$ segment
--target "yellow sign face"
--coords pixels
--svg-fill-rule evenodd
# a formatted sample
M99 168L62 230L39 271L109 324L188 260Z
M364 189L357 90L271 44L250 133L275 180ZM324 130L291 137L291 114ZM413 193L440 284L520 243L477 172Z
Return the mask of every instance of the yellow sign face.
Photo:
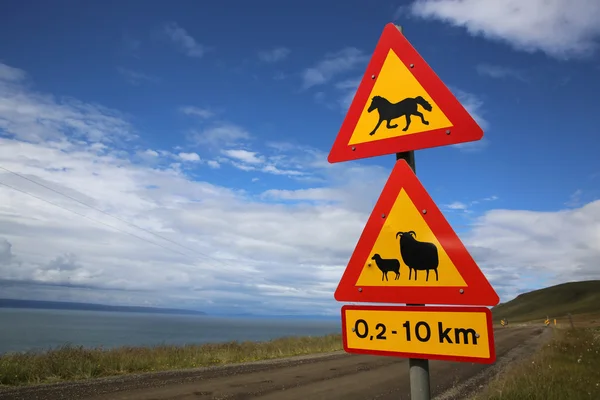
M395 286L404 287L411 286L444 287L465 287L466 283L431 230L422 216L421 211L416 208L406 191L402 189L399 194L362 270L356 285L361 286ZM403 259L401 247L404 240L408 247L408 241L413 239L433 244L437 253L437 267L429 270L415 270L407 266L412 264L406 249ZM381 262L376 255L383 259L394 259L399 261L399 275L392 271L384 274L378 264L385 264L385 260ZM397 232L413 232L410 237L398 237Z
M417 307L421 310L410 307L344 306L342 310L344 345L346 351L353 353L395 355L410 357L417 355L421 358L426 358L489 363L495 360L493 333L491 326L491 313L487 308L430 307Z
M436 129L449 128L454 126L391 48L390 48L380 73L362 112L348 144L350 145L388 138L402 136Z

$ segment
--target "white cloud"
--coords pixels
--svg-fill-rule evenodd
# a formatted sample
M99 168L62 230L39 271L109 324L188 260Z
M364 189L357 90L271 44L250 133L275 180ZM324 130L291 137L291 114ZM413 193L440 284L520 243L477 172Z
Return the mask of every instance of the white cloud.
M134 159L135 158L147 165L156 165L161 162L163 158L160 153L155 150L149 149L143 150L139 149L135 153ZM102 148L100 152L97 152L97 154L102 154L102 152L106 151L106 148ZM167 154L163 156L169 157Z
M26 73L20 69L14 68L0 62L0 81L9 81L16 82L24 80L26 77Z
M575 280L598 279L600 272L597 266L597 261L600 257L600 199L577 209L554 212L541 212L518 210L492 210L479 218L475 227L465 240L478 261L484 265L493 278L498 271L504 270L513 273L513 277L498 283L516 288L522 288L523 283L519 282L520 276L534 275L538 282L545 281L551 284Z
M476 67L477 72L481 75L487 76L498 79L505 78L513 78L523 82L528 82L523 72L513 68L503 66L487 64L478 64Z
M233 123L220 121L214 123L210 126L203 129L198 129L190 131L190 137L196 144L208 144L217 147L235 145L253 138L247 130Z
M356 78L349 79L336 83L335 87L342 93L340 100L340 104L343 112L347 112L351 104L359 85L361 81L362 77L354 77Z
M340 74L354 69L362 64L366 63L370 57L358 49L353 47L347 47L339 51L326 54L324 58L314 66L303 71L303 88L308 88L326 83L331 79Z
M271 63L277 62L282 60L286 58L291 52L288 48L280 46L269 50L265 50L258 52L258 57L261 61Z
M208 119L214 116L214 112L208 109L191 106L185 106L180 108L180 111L184 114L198 117L202 119Z
M362 77L349 78L335 83L332 87L337 91L328 94L324 91L318 91L314 93L314 97L315 101L326 108L345 114L346 114L350 106L359 85Z
M295 176L300 176L304 175L304 172L298 170L290 169L283 169L274 164L269 164L264 166L261 170L263 172L272 174L276 175Z
M267 143L265 154L254 154L263 163L238 163L273 173L305 173L310 180L291 180L284 186L274 186L263 180L264 193L254 194L242 188L224 186L191 178L168 150L143 148L138 153L161 162L157 166L141 163L106 138L119 137L132 127L116 111L71 100L67 103L44 94L32 93L22 86L0 85L1 114L3 123L0 127L0 166L20 175L0 169L0 292L6 297L196 308L211 312L263 312L339 314L339 304L333 300L333 292L390 169L356 163L328 164L325 152L297 144ZM485 213L465 241L504 299L524 288L521 271L535 273L537 278L555 281L599 277L597 266L600 248L600 201L577 209L555 213L496 209ZM226 161L216 157L202 165L207 180L218 173L211 169ZM15 126L26 126L37 133L38 140L29 142L23 134L15 135ZM86 136L71 120L82 121L81 125L94 126L100 133ZM49 124L43 116L70 115ZM249 175L241 178L249 186Z
M174 22L169 22L164 27L164 31L165 33L177 47L187 55L191 57L198 58L202 57L206 51L204 46L196 41L192 36L187 33L187 31Z
M247 130L240 126L229 121L219 120L215 120L216 112L210 109L191 106L179 107L180 112L189 116L197 117L199 123L197 127L188 131L188 137L195 145L207 145L213 148L220 149L223 147L239 145L252 140L252 136Z
M417 0L410 5L410 12L416 16L428 19L437 19L453 25L466 28L469 33L508 43L515 49L530 52L541 51L553 57L560 58L580 57L589 55L597 48L600 37L600 2L595 0Z
M498 199L499 197L495 195L493 195L482 199L481 201L493 201Z
M335 84L335 87L342 90L347 90L356 91L359 85L362 78L361 76L350 79L349 79L339 82Z
M485 130L489 128L489 123L483 116L483 101L477 95L455 88L451 88L456 97L481 127Z
M133 139L135 135L132 126L122 118L121 113L97 105L87 104L71 98L63 98L57 99L52 96L31 91L18 83L25 76L25 72L0 64L0 70L12 72L0 75L0 127L5 133L21 140L37 142L49 140L58 141L62 139L64 130L69 130L75 139L96 142L115 143L120 141Z
M144 151L143 154L153 157L158 157L159 155L160 154L156 151L151 149L148 149Z
M249 164L260 164L264 162L264 157L258 156L256 152L253 152L241 149L229 149L222 152L229 157L243 162Z
M459 101L484 131L484 136L481 140L457 144L452 146L464 151L471 152L481 151L489 146L489 140L486 132L489 128L489 123L483 116L484 113L483 108L483 101L476 95L450 86L450 89Z
M207 163L208 166L214 169L220 168L220 163L214 160L208 160Z
M443 212L452 213L457 213L455 212L466 214L472 214L473 210L472 207L483 203L497 200L499 198L494 195L485 198L477 199L466 202L462 201L454 201L448 204L446 204L441 207Z
M582 205L582 199L583 191L584 190L578 189L573 193L572 193L568 201L564 204L568 207L578 207Z
M242 149L228 149L221 152L229 158L223 160L229 162L233 166L243 171L257 171L269 174L286 176L291 177L304 177L307 173L299 169L303 169L302 164L290 159L286 160L286 157L276 156L265 156L255 152ZM288 167L293 166L293 168Z
M11 283L2 287L4 296L163 305L203 308L212 301L211 311L231 310L235 303L243 304L245 311L259 312L274 307L283 312L311 312L318 303L320 311L337 312L338 307L331 295L339 268L351 246L353 229L357 235L366 214L357 210L267 203L251 198L245 191L190 180L176 162L158 168L133 162L112 144L79 139L80 134L68 119L58 119L52 126L32 112L23 114L19 102L7 103L18 92L32 110L43 109L42 115L54 115L65 111L65 105L49 96L35 95L22 88L1 86L3 119L12 127L18 122L40 132L38 142L28 142L12 135L2 126L0 138L0 165L22 176L0 170L0 232L2 253L0 280ZM325 153L309 150L282 154L295 146L269 147L275 153L258 165L261 171L281 175L303 173L288 167L322 168L320 174L327 180L345 167L327 165ZM66 108L71 118L89 122L109 120L99 138L118 136L128 123L113 110L96 108L78 102L78 108ZM136 157L163 160L178 156L168 151L147 148L136 151ZM339 197L350 205L359 197L349 185ZM232 154L246 161L256 161L240 151ZM209 167L219 167L218 160L210 160ZM48 141L48 129L53 133L54 144ZM259 161L265 156L253 154ZM86 207L74 198L95 208Z
M464 210L468 208L468 207L465 203L456 201L452 203L447 205L446 204L446 208L453 210Z
M195 162L200 161L200 156L196 153L192 152L190 153L180 152L178 155L181 160L191 162Z
M0 238L0 265L6 265L11 264L13 260L12 247L11 243L9 243L6 239L2 238Z
M22 266L18 268L2 263L0 278L28 284L62 285L72 287L91 287L104 292L103 302L113 302L111 289L128 290L135 299L154 299L153 304L203 307L204 301L212 300L216 305L208 311L222 311L231 306L230 292L236 292L236 300L247 304L247 311L259 311L272 307L289 312L311 312L308 303L319 302L331 313L337 308L331 297L336 274L353 240L351 232L357 234L366 215L359 212L328 207L320 208L261 203L253 200L241 192L191 180L175 169L159 170L137 166L111 156L97 156L85 150L67 153L33 144L2 138L0 163L62 192L69 192L103 210L182 244L184 248L159 239L19 178L5 173L0 173L0 181L125 231L132 232L145 240L128 236L18 192L0 188L0 236L8 241ZM30 155L28 159L20 161L16 147ZM290 286L297 293L291 296L280 293ZM161 244L176 251L174 253L147 241ZM349 192L344 198L353 198L357 193ZM267 301L276 305L258 304ZM21 296L31 296L24 290ZM51 164L55 169L44 168Z

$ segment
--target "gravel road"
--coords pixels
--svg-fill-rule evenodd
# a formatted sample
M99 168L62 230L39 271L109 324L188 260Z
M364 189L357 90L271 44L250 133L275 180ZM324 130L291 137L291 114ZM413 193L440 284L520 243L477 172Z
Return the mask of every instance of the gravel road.
M80 382L33 386L14 389L0 389L0 400L80 400L157 400L172 399L176 400L257 399L307 400L328 399L360 400L367 399L389 400L410 399L408 359L348 354L342 352L226 366L98 379ZM463 399L469 394L483 386L490 377L510 363L533 353L549 336L551 328L531 327L498 328L495 333L497 362L492 365L435 361L430 362L432 396L439 400Z

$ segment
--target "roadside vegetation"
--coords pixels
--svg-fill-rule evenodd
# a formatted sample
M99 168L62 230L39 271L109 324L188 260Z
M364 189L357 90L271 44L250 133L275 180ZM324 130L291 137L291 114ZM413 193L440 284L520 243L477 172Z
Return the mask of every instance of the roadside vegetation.
M506 371L495 378L484 391L475 397L476 400L569 400L600 399L600 328L570 328L568 329L554 329L554 338L530 359L524 360L513 366L508 367Z
M565 319L569 313L573 315L598 314L600 301L600 280L589 280L591 281L569 282L521 294L511 301L500 304L492 308L493 321L498 322L506 317L510 322L543 322L546 317Z
M122 347L111 349L92 349L68 345L45 352L12 353L0 355L0 387L77 380L137 373L184 369L271 359L342 350L342 341L340 333L318 337L288 337L265 342L229 342L225 343L178 346L162 345L151 347Z

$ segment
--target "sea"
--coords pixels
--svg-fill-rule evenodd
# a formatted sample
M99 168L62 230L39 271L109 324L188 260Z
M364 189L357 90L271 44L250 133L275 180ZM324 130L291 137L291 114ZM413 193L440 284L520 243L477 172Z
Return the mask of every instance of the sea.
M155 314L128 312L84 311L74 310L50 310L1 308L0 313L0 354L6 353L32 351L44 351L68 344L93 348L97 347L110 348L121 346L150 346L160 344L172 344L176 345L227 342L225 341L262 341L289 336L317 336L341 332L341 322L337 319L328 320L308 319L241 317L220 317L200 315Z

